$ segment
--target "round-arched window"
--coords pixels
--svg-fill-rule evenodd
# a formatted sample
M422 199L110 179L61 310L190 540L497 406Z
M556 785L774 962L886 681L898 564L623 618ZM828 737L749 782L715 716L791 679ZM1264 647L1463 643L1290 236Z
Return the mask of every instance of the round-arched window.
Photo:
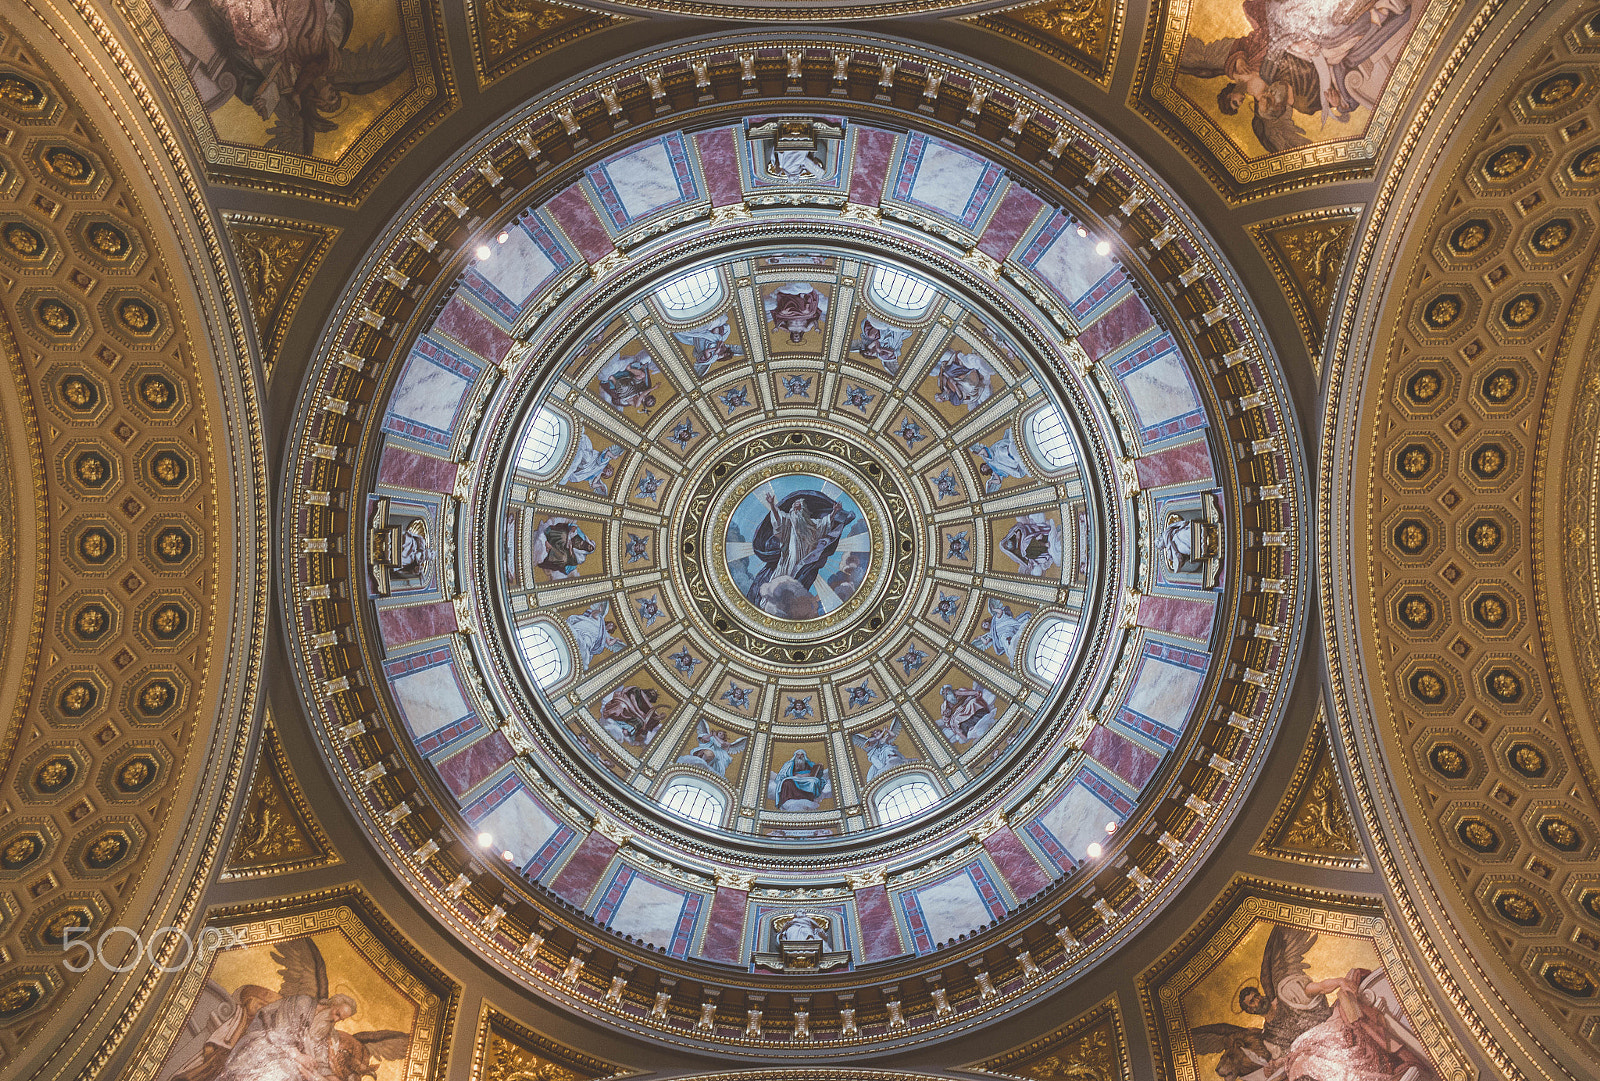
M517 642L528 670L541 689L547 690L561 683L571 671L571 663L562 637L543 622L534 622L518 627L517 632Z
M723 291L721 281L716 271L710 268L704 268L686 274L667 283L656 290L655 297L668 316L674 319L688 319L709 310L721 299Z
M880 825L886 825L913 817L933 806L940 800L939 792L932 783L923 777L914 775L906 778L888 787L876 796L877 819Z
M551 410L542 408L535 413L526 430L518 447L515 463L517 469L536 475L545 473L564 451L569 433L569 425L563 416Z
M670 783L662 795L661 806L676 815L707 826L720 825L726 806L723 796L714 789L689 779L680 778Z
M1059 409L1052 405L1036 410L1025 421L1025 435L1028 443L1042 466L1051 471L1063 470L1077 462L1078 458L1072 439L1067 429L1065 419Z
M870 290L873 299L885 307L912 318L917 318L926 312L935 295L935 290L932 285L897 268L880 266L873 269Z
M1043 619L1033 633L1026 656L1027 666L1039 679L1048 684L1054 684L1059 678L1072 653L1072 649L1078 633L1078 625L1072 621L1058 615Z

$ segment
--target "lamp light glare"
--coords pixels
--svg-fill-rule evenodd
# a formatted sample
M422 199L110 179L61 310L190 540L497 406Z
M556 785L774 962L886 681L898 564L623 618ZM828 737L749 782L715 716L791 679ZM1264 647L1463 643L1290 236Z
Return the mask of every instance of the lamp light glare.
M1079 225L1076 230L1077 234L1080 238L1087 238L1088 234L1087 228L1083 225Z
M492 249L486 244L480 244L476 249L476 255L479 260L486 260L492 256Z
M514 861L513 853L509 850L504 850L501 854L503 859L509 863Z
M1090 843L1087 847L1087 853L1090 858L1099 858L1103 851L1102 846L1098 843Z
M488 848L492 845L493 839L491 834L487 832L479 832L477 840L480 847Z
M496 236L497 243L504 244L509 240L509 233L506 231L502 231Z
M1101 256L1106 256L1110 254L1111 246L1109 242L1103 240L1096 244L1096 252Z

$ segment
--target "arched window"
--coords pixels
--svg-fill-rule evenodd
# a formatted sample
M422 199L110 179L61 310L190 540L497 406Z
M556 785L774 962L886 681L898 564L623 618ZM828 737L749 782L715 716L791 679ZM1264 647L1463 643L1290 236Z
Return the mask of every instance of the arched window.
M1058 407L1049 405L1032 413L1025 422L1025 434L1041 465L1050 471L1060 471L1078 462L1077 453L1063 416Z
M518 627L516 634L519 649L530 673L541 689L547 690L559 684L566 679L572 668L563 638L547 624L542 622L534 622Z
M691 318L709 311L720 300L723 291L720 277L713 268L705 268L688 273L667 283L656 290L655 295L668 317L679 320Z
M1043 619L1031 636L1027 654L1027 668L1044 683L1052 685L1059 679L1070 658L1078 633L1078 625L1070 620L1057 615Z
M669 783L662 796L661 805L667 810L686 819L708 826L719 826L727 805L721 793L708 786L687 778L679 778Z
M920 775L912 775L894 783L880 792L875 799L878 823L886 825L912 818L938 803L940 797L938 791L932 783Z
M565 448L569 427L565 418L553 410L540 408L529 422L517 451L516 468L535 475L543 473L560 457Z
M926 312L935 295L935 288L926 282L896 268L879 266L873 269L870 290L873 299L887 308L912 318L917 318Z

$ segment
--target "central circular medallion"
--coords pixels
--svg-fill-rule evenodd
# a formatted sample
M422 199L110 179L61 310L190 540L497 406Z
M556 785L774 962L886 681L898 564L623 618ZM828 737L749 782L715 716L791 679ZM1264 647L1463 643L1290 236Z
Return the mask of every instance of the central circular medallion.
M859 503L831 478L809 471L764 478L734 509L725 526L723 556L726 571L746 598L763 617L791 622L812 622L825 619L847 605L861 587L871 563L872 532Z

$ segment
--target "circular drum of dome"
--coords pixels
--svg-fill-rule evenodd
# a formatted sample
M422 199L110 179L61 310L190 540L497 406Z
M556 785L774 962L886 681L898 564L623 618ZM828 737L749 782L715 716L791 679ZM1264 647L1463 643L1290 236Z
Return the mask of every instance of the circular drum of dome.
M379 850L448 927L506 972L554 1000L642 1035L769 1056L926 1038L943 1013L845 1005L862 981L949 973L951 987L971 987L971 962L1003 935L1013 962L985 970L993 994L955 994L965 1023L1043 994L1091 964L1170 898L1214 846L1258 772L1299 651L1306 604L1304 468L1281 374L1235 277L1167 189L1115 142L1057 104L931 54L903 55L863 35L797 45L802 61L821 65L838 48L896 63L906 79L960 77L1026 117L1009 168L968 137L914 114L856 116L846 101L713 104L602 139L554 172L540 167L566 136L552 118L586 88L531 105L444 170L373 250L308 375L290 448L283 577L297 677L333 773ZM756 994L776 1038L710 1023L672 989L685 970L731 1005ZM690 79L705 49L649 59L668 81ZM787 1011L804 1009L813 1041L789 1041ZM806 967L807 1007L789 1001L791 965Z

